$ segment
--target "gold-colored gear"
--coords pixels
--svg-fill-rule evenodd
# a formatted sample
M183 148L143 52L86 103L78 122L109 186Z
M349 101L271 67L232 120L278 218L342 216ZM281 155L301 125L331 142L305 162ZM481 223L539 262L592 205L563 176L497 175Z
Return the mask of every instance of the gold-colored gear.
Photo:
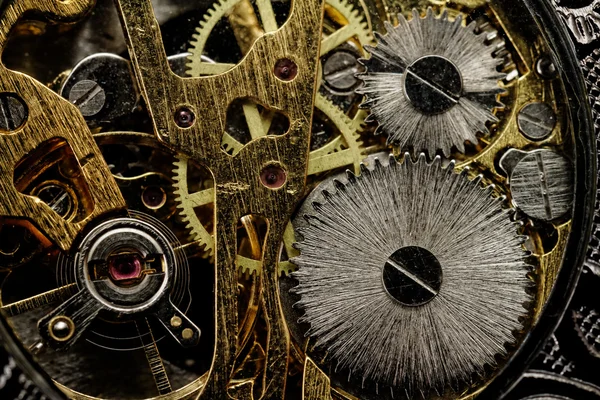
M339 135L325 145L310 152L308 167L308 175L314 175L344 167L351 167L355 172L359 171L360 163L365 157L359 133L364 116L364 112L359 112L355 118L351 119L322 95L318 95L315 102L323 113L336 127L339 131ZM214 187L191 192L188 185L188 173L189 159L179 154L174 164L173 174L175 201L181 217L185 221L194 241L204 248L206 256L212 256L214 252L214 240L213 235L201 221L196 212L197 207L206 206L214 202ZM238 265L242 272L255 272L260 273L261 263L259 261L238 255L237 259ZM295 241L294 231L290 223L284 235L284 246L289 258L298 253L292 246ZM280 273L287 274L295 270L295 266L286 260L280 263ZM229 148L239 151L243 145L229 135L225 134Z
M238 30L237 41L243 53L247 51L257 36L278 29L273 10L269 1L257 1L257 6L263 26L259 26L251 4L245 0L219 0L207 13L192 38L188 65L190 74L194 76L219 74L228 70L235 64L203 62L201 57L210 34L218 22L227 16L231 25ZM344 167L350 167L357 173L365 155L359 133L367 113L361 110L351 118L322 94L317 93L315 100L315 108L335 126L336 134L327 144L310 152L309 158L308 175L314 175ZM213 235L202 222L196 212L197 207L210 205L214 200L214 189L210 188L190 193L188 182L188 159L180 156L175 163L174 174L175 193L179 211L195 241L205 249L207 257L214 255L214 242ZM353 41L360 51L364 54L363 47L374 42L373 37L366 18L346 0L326 0L326 12L334 23L343 26L339 29L331 28L324 30L321 46L321 57L346 42ZM248 103L243 105L245 117L253 137L264 135L268 132L271 119L260 114L255 104ZM240 270L244 273L260 272L261 262L238 255L237 260ZM223 148L233 156L243 148L244 144L225 132L222 141ZM284 244L288 258L298 254L292 246L295 240L293 227L289 225L284 236ZM280 265L280 272L286 274L295 270L295 266L288 261L282 261Z
M245 21L240 21L236 8L252 6L244 0L220 0L214 4L204 17L192 38L190 43L188 63L189 72L191 76L211 75L222 73L234 67L236 64L203 62L202 57L207 41L216 24L224 17L230 17L230 24L240 26L244 29L245 38L238 38L238 43L245 54L254 37L263 32L270 32L278 29L274 13L269 0L256 1L263 27L257 33L255 15L251 18L244 16ZM331 19L342 24L342 28L326 33L324 28L321 45L320 54L322 56L339 46L355 38L363 51L362 46L374 44L374 39L366 17L367 13L363 14L346 0L327 0L325 4L326 14L330 15Z

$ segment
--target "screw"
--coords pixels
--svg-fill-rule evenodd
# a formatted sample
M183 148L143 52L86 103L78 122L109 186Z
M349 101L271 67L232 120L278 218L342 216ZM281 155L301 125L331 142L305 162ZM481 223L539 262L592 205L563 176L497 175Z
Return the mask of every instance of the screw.
M445 58L438 56L425 56L416 61L407 68L404 82L405 90L405 94L408 99L415 108L425 114L432 115L443 113L447 111L457 104L462 94L463 89L462 78L459 70L453 63Z
M73 211L73 201L67 190L63 187L55 184L49 184L41 187L37 192L37 197L41 200L62 217L65 218Z
M105 105L106 99L106 95L104 90L97 82L89 80L83 80L74 84L69 94L69 101L78 107L83 116L87 117L91 117L99 113Z
M553 151L545 149L540 149L528 153L518 161L510 175L509 180L513 203L526 214L533 218L545 221L553 220L566 214L570 210L573 199L573 171L571 162L562 155Z
M556 125L556 116L553 109L549 104L541 102L535 102L524 106L519 113L517 120L520 131L530 140L539 141L546 139L551 135Z
M73 335L75 328L73 321L69 317L63 316L57 316L50 322L49 327L50 325L49 332L52 338L58 341L66 341L70 339Z
M188 107L182 106L176 111L174 116L176 124L181 128L189 128L194 124L195 120L195 114Z
M277 165L268 165L261 170L260 179L262 184L266 187L272 189L277 189L283 186L287 179L287 175L285 171L281 166Z
M362 69L355 55L346 51L338 51L328 57L323 66L323 77L328 86L336 92L345 92L352 91L357 85L359 81L355 76Z
M539 58L536 62L535 69L539 76L545 79L553 79L557 77L557 69L551 58L545 55Z
M14 93L0 93L0 130L9 132L14 131L21 127L25 122L27 118L27 107L23 100Z
M179 328L182 324L182 319L178 316L173 316L170 321L171 326L175 328Z
M281 80L286 81L292 81L296 77L298 70L297 65L292 61L286 58L284 58L277 61L275 65L274 72L275 76Z
M442 269L440 264L436 257L430 252L423 248L415 246L407 246L399 249L390 256L386 262L383 269L383 283L386 290L389 295L401 304L407 306L419 306L427 303L435 298L438 294L440 290L442 282Z

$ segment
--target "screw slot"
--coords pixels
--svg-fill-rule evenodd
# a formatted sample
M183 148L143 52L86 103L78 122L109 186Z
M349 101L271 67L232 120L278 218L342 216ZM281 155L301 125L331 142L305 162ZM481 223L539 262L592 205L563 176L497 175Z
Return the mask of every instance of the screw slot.
M553 109L549 104L541 102L534 102L523 107L520 111L517 118L518 126L523 135L533 141L540 141L548 139L552 135L557 123L557 118Z
M282 58L275 63L274 73L277 78L283 81L292 81L297 76L298 68L296 63L291 60L286 58Z
M409 246L401 248L392 254L386 262L383 271L383 281L384 287L388 294L402 305L415 307L423 305L434 299L439 293L442 282L442 268L436 257L430 252L423 248L415 246Z
M260 179L262 184L266 187L270 189L278 189L282 187L286 183L287 179L287 175L285 170L281 166L277 165L268 165L261 170Z
M15 131L22 127L26 121L28 116L28 110L26 104L20 97L13 93L5 93L0 93L0 132L6 133Z
M68 219L72 217L76 210L76 205L71 192L61 184L54 183L50 183L42 186L34 191L34 195L46 204L64 219Z
M106 102L106 94L104 90L97 82L90 80L83 80L74 84L69 93L69 101L79 108L81 114L85 117L93 117L102 111Z

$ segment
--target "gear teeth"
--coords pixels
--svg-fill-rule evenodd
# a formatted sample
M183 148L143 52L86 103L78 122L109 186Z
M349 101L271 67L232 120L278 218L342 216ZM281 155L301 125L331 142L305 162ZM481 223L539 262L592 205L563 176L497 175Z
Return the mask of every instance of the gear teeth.
M224 17L229 9L237 4L240 0L220 0L212 5L207 11L199 25L195 30L197 32L192 35L188 51L190 54L187 65L187 71L190 76L199 76L198 70L200 62L200 58L203 52L205 43L214 27L219 20ZM348 22L348 25L356 27L356 33L362 46L363 45L374 42L373 36L369 27L368 22L365 17L359 10L354 8L347 0L327 0L327 3L343 15Z
M189 161L185 156L177 156L173 164L174 165L172 178L174 188L173 193L175 196L174 201L181 217L181 221L185 224L185 228L190 232L189 236L192 241L199 242L198 246L204 253L206 257L214 257L214 247L212 237L209 243L204 235L200 234L198 231L200 224L193 208L186 204L185 198L188 194L187 185L187 168Z
M359 59L360 63L365 66L365 72L356 75L365 83L356 92L365 96L359 107L363 109L370 109L370 113L365 119L366 123L378 122L375 134L386 134L388 144L410 149L415 152L426 151L432 156L439 152L448 157L453 149L464 154L466 141L477 145L478 141L477 134L489 135L488 122L495 123L500 120L494 113L506 109L500 98L506 91L500 87L500 82L508 77L505 72L498 72L497 66L508 65L505 59L510 55L504 47L502 40L487 27L482 32L476 32L480 22L474 21L465 27L460 13L451 21L446 10L437 15L432 7L428 7L424 17L416 9L412 9L412 17L409 21L401 13L398 17L398 25L394 27L389 23L385 23L387 33L383 35L374 33L378 41L376 48L365 46L371 57ZM430 55L448 56L456 63L463 59L463 64L456 64L468 71L476 68L490 70L488 75L482 75L480 79L487 95L476 102L473 98L469 106L478 110L478 117L473 120L464 120L453 133L444 132L444 113L436 114L436 117L422 117L427 114L410 107L409 100L395 102L391 100L395 93L402 95L402 90L393 91L398 78L405 70L399 65L409 63L417 60L396 61L396 54L403 49L396 44L412 31L425 29L444 43L460 39L473 48L471 56L482 57L483 67L476 67L464 60L465 54L455 52L446 45L444 50L431 50ZM388 74L377 74L379 64L397 66L397 70L383 69ZM412 52L422 51L421 38L415 36ZM458 28L471 31L473 35L455 35ZM413 132L417 127L425 132L417 137ZM487 43L488 37L494 37L492 43ZM396 73L396 78L388 78L391 73ZM395 104L394 107L380 105ZM406 54L413 54L408 49Z
M452 193L468 193L463 188L470 187L469 192L474 195L466 197L475 202L486 201L489 214L488 224L503 220L502 232L508 236L507 240L498 241L501 243L510 243L509 247L515 258L511 262L514 272L519 274L519 290L523 289L519 299L514 300L511 304L511 310L515 313L510 322L515 329L505 329L504 333L498 336L498 342L490 348L503 349L497 351L497 357L504 357L505 352L516 337L516 332L520 332L524 325L522 318L530 317L531 306L530 302L531 296L528 291L533 284L529 279L529 274L532 269L532 262L524 250L521 255L517 250L526 236L511 230L512 220L506 220L506 213L500 213L496 198L487 196L488 192L493 189L493 186L481 187L481 176L469 180L464 169L459 173L454 172L452 163L443 168L445 161L439 155L429 163L425 154L421 153L416 159L412 159L410 153L405 153L404 160L398 161L391 155L389 167L384 167L377 159L374 163L374 168L365 175L355 176L348 171L348 175L353 177L354 181L350 180L344 186L361 185L360 193L367 193L365 183L374 179L382 179L382 175L370 172L384 168L390 168L396 175L398 171L395 166L400 165L404 168L410 170L410 176L420 176L420 179L430 179L429 175L421 174L420 171L428 170L435 173L441 182L452 182ZM300 318L300 322L310 323L307 335L313 337L315 346L324 345L331 345L331 339L323 339L327 333L334 330L320 329L319 324L324 323L330 323L328 318L324 318L322 305L327 303L314 297L317 290L325 298L329 296L328 290L323 290L323 286L329 288L329 284L323 285L323 281L318 279L311 280L311 272L325 266L334 268L332 260L339 260L335 257L328 258L320 264L314 264L318 263L317 250L329 251L332 247L321 245L321 234L327 229L335 229L329 218L334 216L341 217L338 213L342 204L347 202L337 202L335 208L331 206L335 193L327 194L323 193L326 201L320 206L314 202L315 213L306 216L310 222L308 226L299 230L304 238L293 245L302 253L290 260L302 267L292 275L301 283L290 291L301 296L301 300L296 305L304 308L305 313ZM445 385L457 393L465 387L472 384L476 379L485 378L488 368L495 366L498 359L490 356L488 360L477 366L470 373L461 375L457 374L447 376L447 381L437 381L437 375L431 375L431 380L415 381L416 385L411 388L409 383L410 399L419 391L426 397L424 390L429 388L438 393L443 393ZM363 382L366 377L376 382L380 377L374 376L367 376L374 371L367 369L354 371L351 367L357 367L359 363L351 364L347 361L353 358L344 359L343 355L337 361L341 366L348 369L350 374L363 372ZM391 380L380 387L386 388L398 387L399 381ZM337 349L333 346L324 349L332 353L335 360ZM338 266L346 266L354 262L350 257L347 262L340 262ZM355 221L360 219L363 214L357 212L355 217L348 220ZM447 205L451 211L457 204L450 201ZM478 207L469 209L463 205L464 212L472 212ZM318 312L309 313L311 307L318 307ZM328 236L331 241L339 236L333 235ZM341 301L347 298L341 295L336 301ZM367 171L364 166L360 166L364 175ZM479 190L487 195L482 196L476 192ZM365 277L357 273L357 280ZM357 326L368 326L361 321ZM339 286L339 282L332 282L331 287L335 284ZM350 211L354 207L347 203ZM390 246L394 246L396 242L392 240ZM336 193L342 189L336 186ZM495 268L493 264L489 263L490 268ZM469 349L465 347L465 352L470 353ZM355 339L362 335L354 335ZM365 204L372 204L368 200ZM367 311L363 316L369 315ZM362 232L358 227L357 232ZM512 283L512 279L506 279ZM378 244L375 248L380 249ZM518 309L524 310L520 313ZM336 210L333 215L332 210ZM459 218L463 214L459 213ZM346 332L341 330L336 332ZM389 370L381 370L385 372Z
M366 113L360 111L354 119L350 118L323 96L318 94L320 105L316 107L325 114L337 128L343 140L338 143L330 149L327 149L328 153L350 150L353 152L353 163L354 169L358 169L360 161L365 158L366 152L360 134L364 126ZM232 7L240 0L219 0L207 11L192 37L189 50L190 54L187 65L189 76L199 76L198 66L205 44L215 25L226 13ZM349 25L353 27L362 47L375 43L374 37L369 28L368 21L359 9L355 9L348 0L327 0L327 3L343 15ZM197 216L191 215L184 205L182 199L187 193L179 189L177 193L179 207L183 212L185 220L192 231L196 230L194 226ZM236 152L236 144L224 139L221 144L223 149L231 154ZM283 273L289 273L295 269L285 270L284 268ZM180 168L179 167L174 172L176 176ZM186 183L182 183L177 186L183 187Z

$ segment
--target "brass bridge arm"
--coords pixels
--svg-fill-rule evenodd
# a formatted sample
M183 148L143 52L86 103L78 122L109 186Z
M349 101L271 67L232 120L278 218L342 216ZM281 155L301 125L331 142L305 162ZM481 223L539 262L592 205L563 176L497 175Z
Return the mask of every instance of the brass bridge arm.
M236 225L243 216L251 214L264 216L268 220L269 228L263 253L262 299L269 330L266 365L262 386L264 399L280 399L284 396L289 348L289 339L278 296L278 268L279 248L286 225L303 193L306 177L312 115L315 92L323 1L319 0L294 0L289 20L279 29L259 38L242 61L232 69L221 75L196 78L179 78L169 69L159 27L154 16L150 0L115 0L121 17L135 73L154 125L157 138L211 170L215 179L216 273L215 293L216 315L216 338L214 358L207 384L199 398L204 399L224 398L235 359L237 323L235 289L237 280L236 255ZM249 99L269 109L283 113L290 121L289 131L279 136L262 136L250 142L233 157L220 148L228 107L235 99ZM261 184L261 171L268 166L274 166L285 172L285 183L276 188ZM298 69L296 76L276 76L276 64L281 60ZM187 124L183 125L174 117L183 110L187 113Z

